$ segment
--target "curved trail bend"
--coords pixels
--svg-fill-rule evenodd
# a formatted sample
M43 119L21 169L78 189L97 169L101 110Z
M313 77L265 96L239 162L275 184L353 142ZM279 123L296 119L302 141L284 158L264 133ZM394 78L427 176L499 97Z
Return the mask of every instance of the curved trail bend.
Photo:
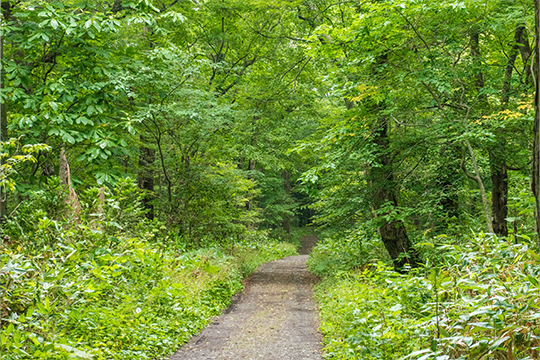
M170 358L170 360L260 360L321 360L321 336L318 330L318 315L316 305L312 297L312 288L318 279L308 272L306 265L307 255L318 239L313 235L303 237L299 256L293 256L263 264L247 280L244 291L233 298L233 304L220 316L216 318L198 335L194 337Z

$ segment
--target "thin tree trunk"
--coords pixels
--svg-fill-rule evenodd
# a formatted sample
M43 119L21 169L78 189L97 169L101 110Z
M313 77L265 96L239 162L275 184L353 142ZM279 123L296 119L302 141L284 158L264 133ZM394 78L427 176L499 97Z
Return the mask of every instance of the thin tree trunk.
M479 32L476 31L471 34L471 53L473 60L475 66L480 66L481 61L480 60L480 51L479 36ZM485 84L484 80L483 71L478 71L476 75L476 79L475 83L478 93L483 89ZM486 94L479 94L480 103L486 108L488 104Z
M466 169L464 164L465 160L465 156L463 153L462 162L462 168L464 172L469 178L473 180L477 183L480 190L483 208L484 214L486 219L486 223L489 233L494 233L489 206L489 204L484 186L479 170L475 154L470 142L466 139L465 143L467 147L472 160L474 169L475 171L475 175L470 174Z
M7 108L5 102L0 103L0 141L4 142L8 140L7 117ZM0 187L0 222L2 222L7 215L7 193L5 193L4 188ZM10 2L2 2L1 6L2 8L2 13L4 20L11 18L11 6ZM1 70L0 83L0 90L3 90L6 77L3 66ZM2 60L4 55L3 50L3 38L0 37L0 60Z
M247 169L250 173L249 177L253 182L255 181L253 175L252 177L251 172L255 170L256 166L256 163L254 159L250 159L248 162L248 169ZM252 210L253 206L253 199L250 198L247 203L246 206L247 210L250 211Z
M288 205L290 202L291 189L290 174L287 170L284 170L284 185L286 196L286 204ZM283 223L283 227L284 231L288 234L290 233L290 228L291 218L288 214L284 216Z
M251 126L252 133L250 142L252 149L253 152L257 146L258 140L257 142L256 125L256 121L261 117L257 116L252 117ZM256 163L255 159L249 159L248 162L248 166L249 178L254 182L255 180L253 174L256 168ZM249 199L247 204L246 205L247 211L251 211L253 207L253 199Z
M505 140L501 140L497 139L495 146L489 152L490 166L492 185L492 202L491 207L493 219L492 222L493 232L498 235L504 237L508 236L508 228L507 224L508 210L508 176L506 159L504 158Z
M519 45L519 49L522 60L523 65L522 78L522 82L524 76L524 81L526 85L531 86L533 85L533 73L530 60L533 54L533 50L531 48L527 35L527 31L522 31L520 37L517 41ZM537 62L534 60L533 64Z
M142 201L142 205L147 211L146 218L150 220L154 220L154 209L152 192L154 192L154 173L155 151L154 150L144 146L140 148L139 164L138 185L140 189L145 190L146 192ZM146 143L146 139L141 135L140 139L142 144Z
M535 64L533 73L534 73L536 91L535 102L535 113L534 128L533 132L534 136L533 162L532 177L532 182L533 192L536 199L536 229L539 236L538 244L540 249L540 188L539 184L540 178L540 160L539 156L540 146L540 94L539 77L540 73L539 69L540 63L539 39L540 35L540 7L539 0L535 0L535 24L536 42L534 59L533 63Z
M441 159L450 159L442 164L437 168L437 186L442 192L438 204L440 205L443 215L442 220L435 217L436 223L433 227L438 233L446 233L448 226L448 219L459 217L459 198L456 183L460 181L460 177L459 173L460 169L460 163L453 158L457 147L452 143L448 143L446 147L440 149L439 155Z
M503 131L499 131L497 135L496 144L495 148L488 151L490 160L491 177L493 186L491 207L493 211L493 220L489 210L489 204L483 182L478 167L475 154L469 140L465 142L471 157L475 171L475 176L470 177L476 181L480 189L484 214L486 218L488 231L490 233L495 233L502 236L508 236L508 231L506 222L507 212L507 200L508 196L507 175L507 166L504 155L504 150L506 146L506 142ZM480 66L480 54L479 33L475 31L471 36L471 54L476 66ZM506 67L505 80L503 86L503 98L509 98L511 73ZM483 72L479 71L476 76L476 80L475 85L480 93L485 85ZM483 112L485 112L489 106L486 94L479 93L479 97ZM509 59L509 63L514 62L517 55L517 47L513 48L510 58L513 56L513 60Z

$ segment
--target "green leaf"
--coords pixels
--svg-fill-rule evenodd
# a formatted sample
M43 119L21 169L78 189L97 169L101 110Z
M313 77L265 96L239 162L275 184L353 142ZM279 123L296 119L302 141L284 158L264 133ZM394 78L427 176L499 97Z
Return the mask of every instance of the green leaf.
M530 283L534 285L534 286L538 286L539 285L539 281L534 277L530 275L527 275L527 277Z
M496 350L502 344L510 339L510 337L506 336L505 337L495 340L494 342L490 344L490 350Z

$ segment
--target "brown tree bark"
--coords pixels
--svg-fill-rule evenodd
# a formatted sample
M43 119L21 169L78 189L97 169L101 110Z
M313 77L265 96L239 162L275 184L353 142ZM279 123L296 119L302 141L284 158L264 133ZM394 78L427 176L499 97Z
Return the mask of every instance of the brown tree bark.
M467 171L464 163L465 159L465 154L462 158L462 169L467 176L478 184L481 195L483 209L487 227L489 233L494 233L491 213L482 177L481 177L473 148L467 139L465 143L471 157L475 171L474 176ZM475 85L479 94L480 113L485 114L489 105L488 100L486 95L481 93L481 92L485 85L483 73L480 69L476 75ZM478 68L481 64L480 53L479 33L476 29L471 35L471 55L473 59L473 65Z
M479 32L475 30L471 35L471 55L473 59L474 65L476 66L480 65L480 55ZM483 73L482 71L478 71L476 75L476 79L475 83L476 87L479 92L483 89L485 83ZM485 94L480 94L479 96L481 104L487 107L487 98Z
M394 177L392 157L390 153L389 124L389 117L380 113L385 104L378 102L378 104L372 106L371 112L376 114L377 119L372 126L371 134L371 138L377 149L375 163L369 170L369 181L373 189L372 207L375 217L388 214L381 213L381 209L389 205L394 208L398 208L398 197L397 195L398 187ZM403 221L394 219L392 220L381 219L379 227L379 232L384 245L393 262L394 269L399 272L403 272L406 263L415 268L420 262L419 257L408 236ZM382 54L373 65L372 74L373 77L383 77L380 72L384 67L388 60L388 54ZM354 107L351 103L346 101L347 109Z
M508 236L508 230L506 218L508 217L508 177L506 160L504 157L505 143L502 141L498 141L494 149L489 150L490 165L492 185L492 202L491 206L492 214L492 224L494 233L504 237Z
M253 151L257 146L258 142L257 135L256 121L261 117L255 115L252 119L251 123L252 133L250 143ZM255 182L255 180L253 174L256 168L256 163L255 159L252 158L248 160L248 168L247 168L249 175L248 174L250 180L254 182ZM247 210L250 211L253 209L253 199L249 198L248 203L246 205Z
M475 154L473 149L469 141L465 139L465 145L469 151L475 172L474 176L468 172L465 166L465 152L463 152L462 159L462 169L466 176L475 181L478 185L480 191L482 202L484 214L486 221L487 228L489 233L494 233L493 224L491 220L491 216L486 192L481 176Z
M450 159L439 166L436 171L437 175L436 180L437 187L441 190L441 195L438 203L441 208L443 216L442 218L437 219L434 227L437 233L446 233L448 229L448 220L452 218L459 218L459 197L457 188L457 184L460 180L460 163L454 158L456 153L459 153L459 149L454 143L448 143L445 147L440 149L439 156L443 159Z

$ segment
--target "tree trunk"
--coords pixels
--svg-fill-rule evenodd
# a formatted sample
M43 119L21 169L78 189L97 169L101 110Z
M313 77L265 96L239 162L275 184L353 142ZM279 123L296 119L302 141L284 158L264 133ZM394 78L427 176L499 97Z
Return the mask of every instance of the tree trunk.
M475 171L475 175L470 174L465 167L465 154L463 154L462 159L462 168L467 177L468 177L476 182L479 188L481 196L484 214L486 221L487 228L489 233L494 233L488 201L487 196L485 189L478 166L475 154L470 142L466 139L465 144L468 150L472 160L474 169Z
M0 141L4 142L8 140L7 121L7 108L5 102L0 101L0 122ZM4 188L0 187L0 222L2 222L7 215L7 195ZM2 2L1 6L2 8L2 13L4 20L11 18L11 7L10 2ZM0 90L3 90L5 81L5 72L2 65L0 81ZM4 59L3 58L3 38L0 38L0 60Z
M457 184L460 180L460 163L455 158L456 146L450 142L446 147L441 149L438 156L442 159L450 159L440 165L437 169L436 185L441 191L440 199L438 203L441 208L443 216L440 218L435 218L436 222L434 228L437 233L446 233L448 229L448 220L452 218L459 218L459 197L457 188Z
M251 147L251 150L254 151L257 146L258 140L257 142L256 125L256 121L261 117L257 116L252 117L251 125L251 129L252 131L250 143ZM255 182L255 180L253 172L255 171L256 167L256 163L255 159L249 159L248 162L248 173L249 179L253 182ZM253 199L249 198L248 203L247 202L246 207L248 211L251 211L253 207Z
M533 192L536 199L536 222L537 232L540 236L540 188L539 184L540 178L540 163L539 159L540 143L540 98L539 74L540 76L539 66L540 54L539 47L540 43L538 39L540 34L540 28L539 24L540 20L540 13L539 15L540 7L539 0L535 0L535 31L536 35L535 58L533 62L535 64L534 73L536 91L535 102L535 113L534 128L533 132L534 136L533 164L532 175L532 180ZM539 248L540 246L540 238L539 239Z
M503 128L496 130L496 143L489 151L490 166L492 185L492 203L493 229L494 233L500 236L508 237L508 230L506 218L508 217L508 178L506 156L506 135ZM501 97L502 106L501 110L505 110L510 99L511 87L511 82L513 71L523 37L523 33L525 29L523 25L518 25L515 32L514 43L510 52L505 72Z
M526 85L531 86L533 85L533 73L530 60L533 54L533 50L531 48L528 38L527 32L524 25L522 25L524 30L520 33L520 38L516 39L519 45L519 49L522 60L523 66L522 77L522 81L524 81Z
M471 34L471 55L473 59L474 66L479 66L481 62L480 59L480 51L479 36L479 32L475 31ZM483 89L485 84L484 79L483 73L481 70L477 72L475 84L478 92L479 92ZM479 94L480 103L485 107L488 105L487 98L486 94Z
M252 174L256 167L256 163L254 159L249 159L248 164L249 179L253 182L255 181L255 180ZM249 211L251 211L253 207L253 199L250 198L247 203L246 205L246 209Z
M505 149L505 141L498 140L495 148L490 150L489 153L491 176L492 184L492 202L491 207L493 220L492 218L493 233L504 237L508 236L508 230L506 218L508 217L508 209L507 205L508 201L508 181L507 164L503 154Z
M373 134L373 139L378 149L377 162L379 166L372 166L370 173L372 182L376 188L373 198L373 208L376 211L389 204L393 207L397 207L398 203L396 194L397 188L394 178L391 157L389 153L390 147L388 134L389 126L387 117L381 117ZM397 271L403 271L404 266L408 264L413 267L419 263L418 254L412 247L412 243L408 237L404 224L399 220L393 220L391 221L383 220L379 230L383 244L393 261L394 267Z
M290 177L290 173L286 170L284 170L284 185L286 196L286 203L288 206L290 202L291 186ZM284 231L288 234L290 233L290 227L291 219L290 215L286 214L284 217L283 222L283 227Z
M484 211L488 227L488 232L503 236L508 236L508 231L506 220L508 211L507 207L508 191L508 183L507 166L505 156L506 141L504 131L501 129L497 130L496 145L488 151L490 160L490 165L492 185L492 190L491 215L487 207L488 202L483 183L477 165L473 149L468 141L466 143L475 167L475 175L474 179L478 184L481 192ZM513 68L518 52L518 47L515 43L512 48L505 72L505 76L503 84L502 98L503 106L508 102L510 94L511 77ZM480 65L480 57L479 32L474 32L471 37L471 54L476 64ZM482 71L479 71L476 76L476 87L479 92L483 89L485 85ZM489 105L485 94L479 94L480 103L485 111ZM520 27L518 27L515 36L514 41L518 41L520 37Z
M377 120L372 126L371 137L373 142L376 147L376 158L368 173L369 177L369 182L373 188L372 206L375 217L382 215L384 216L390 214L380 212L382 208L388 206L394 208L398 207L397 195L398 187L394 179L392 157L390 153L389 126L389 118L381 113L384 103L377 102L372 107L371 112L376 114ZM404 224L401 220L395 220L381 219L379 226L379 232L384 245L393 262L394 269L399 272L403 272L406 264L415 267L420 263L418 253L413 249L412 244L407 234ZM384 76L380 71L388 61L387 53L378 57L372 68L372 76L379 78ZM346 101L347 108L351 109L354 105Z
M155 151L154 150L144 146L140 148L139 165L138 184L139 188L146 191L143 198L142 203L143 207L147 210L146 218L150 220L154 220L154 205L152 205L154 188L154 173ZM147 142L145 138L141 135L140 139L143 144Z

